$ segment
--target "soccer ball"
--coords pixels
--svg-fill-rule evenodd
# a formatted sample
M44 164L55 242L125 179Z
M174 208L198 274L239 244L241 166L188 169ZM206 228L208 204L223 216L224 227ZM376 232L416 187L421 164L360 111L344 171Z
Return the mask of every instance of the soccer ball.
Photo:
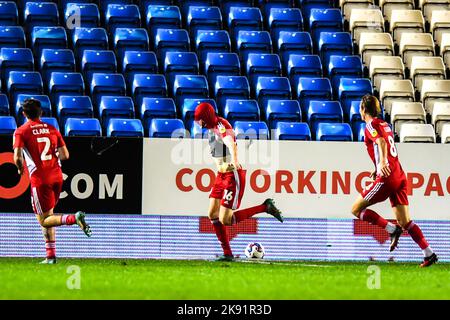
M248 257L246 258L255 259L261 259L264 257L265 253L264 247L259 243L255 242L253 243L249 243L246 248L245 251L245 255Z

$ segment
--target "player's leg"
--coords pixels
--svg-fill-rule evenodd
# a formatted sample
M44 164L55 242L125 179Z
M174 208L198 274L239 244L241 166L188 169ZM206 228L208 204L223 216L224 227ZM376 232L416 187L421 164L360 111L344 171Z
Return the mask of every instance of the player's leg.
M233 257L233 256L230 244L226 227L220 222L219 217L220 199L210 198L210 202L208 215L213 227L217 237L220 243L223 250L223 255L221 260L226 260L226 257Z
M401 227L395 225L382 217L374 211L368 208L370 206L376 203L384 201L388 198L390 190L388 183L384 183L378 180L377 180L359 195L352 207L351 213L359 219L370 223L370 224L378 226L389 233L391 240L390 250L392 251L395 247L402 232Z
M85 221L85 213L80 211L75 214L65 214L57 215L53 214L53 209L56 205L59 199L59 195L61 190L62 182L55 184L58 186L50 185L42 185L38 187L32 187L32 204L38 220L41 226L47 228L57 227L63 225L70 225L77 224L89 238L91 235L90 226Z
M233 176L230 175L229 179L227 181L223 199L221 203L224 208L221 208L221 213L220 215L222 223L226 225L231 225L252 217L253 216L260 213L267 213L273 216L281 222L283 222L283 218L279 209L275 205L273 199L266 199L262 204L245 209L237 210L240 206L241 201L244 194L246 181L245 176L245 170L238 170L233 172Z
M410 234L411 238L415 241L422 251L424 256L424 261L421 265L422 267L426 267L436 263L438 259L436 255L429 245L422 232L419 226L414 222L410 218L409 209L408 205L399 204L392 208L399 224Z

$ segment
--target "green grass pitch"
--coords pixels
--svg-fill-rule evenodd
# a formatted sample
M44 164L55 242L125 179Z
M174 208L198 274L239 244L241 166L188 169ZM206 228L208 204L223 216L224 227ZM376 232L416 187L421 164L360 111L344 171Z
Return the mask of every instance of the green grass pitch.
M21 258L0 258L0 299L242 299L409 299L450 299L450 264L441 263L425 269L419 268L417 264L370 262L364 263L295 261L287 262L273 262L265 259L258 263L245 261L232 263L208 261L93 259L60 259L57 265L38 265L39 259ZM375 274L369 267L375 265L379 267L380 289L369 289L367 283L376 285ZM79 289L68 289L75 286L80 285Z

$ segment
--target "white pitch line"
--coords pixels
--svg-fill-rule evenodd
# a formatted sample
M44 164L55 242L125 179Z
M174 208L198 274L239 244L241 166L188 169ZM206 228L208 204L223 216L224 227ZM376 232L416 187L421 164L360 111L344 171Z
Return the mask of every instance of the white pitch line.
M319 267L326 268L332 267L333 266L325 265L310 264L298 263L293 263L273 262L268 261L252 260L236 260L237 262L248 263L264 264L275 265L295 266L315 267Z

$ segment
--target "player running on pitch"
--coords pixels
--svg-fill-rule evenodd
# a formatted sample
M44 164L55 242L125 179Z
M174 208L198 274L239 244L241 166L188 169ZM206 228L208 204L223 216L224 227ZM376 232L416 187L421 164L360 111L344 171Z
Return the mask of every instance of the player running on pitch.
M224 255L218 258L219 261L233 261L233 256L228 237L226 227L249 218L256 214L265 212L271 215L281 222L283 222L283 218L280 211L276 207L272 199L266 199L263 204L253 207L236 211L239 207L244 193L245 185L245 172L239 163L237 151L236 138L231 125L226 119L217 116L213 107L208 103L200 103L195 110L195 121L203 128L209 129L208 134L210 149L218 170L215 182L211 192L209 196L210 200L209 210L208 214L218 239L223 249Z
M14 161L21 176L24 172L24 164L26 164L30 176L31 188L31 200L33 209L40 224L41 225L46 244L46 259L41 263L48 264L56 264L55 226L68 225L78 224L87 236L91 237L91 231L89 225L85 221L85 213L80 211L73 215L54 215L53 210L59 199L63 183L63 179L60 160L65 160L69 158L69 153L64 141L59 131L54 127L41 121L40 117L42 113L40 102L34 99L27 99L23 104L23 115L29 120L15 131L13 144L14 152Z
M391 240L390 251L393 251L397 246L400 237L404 228L423 251L424 259L420 266L427 267L438 261L438 259L426 240L419 226L410 219L407 194L407 182L405 174L399 161L392 130L388 124L377 116L381 113L380 103L377 98L371 95L367 95L362 98L360 106L360 113L362 118L366 123L365 136L364 140L369 154L376 167L376 171L371 176L374 180L372 184L362 192L353 205L352 212L356 217L362 220L378 226L386 230L390 235ZM372 205L386 200L388 197L399 225L395 225L389 222L380 216L374 211L366 208Z

